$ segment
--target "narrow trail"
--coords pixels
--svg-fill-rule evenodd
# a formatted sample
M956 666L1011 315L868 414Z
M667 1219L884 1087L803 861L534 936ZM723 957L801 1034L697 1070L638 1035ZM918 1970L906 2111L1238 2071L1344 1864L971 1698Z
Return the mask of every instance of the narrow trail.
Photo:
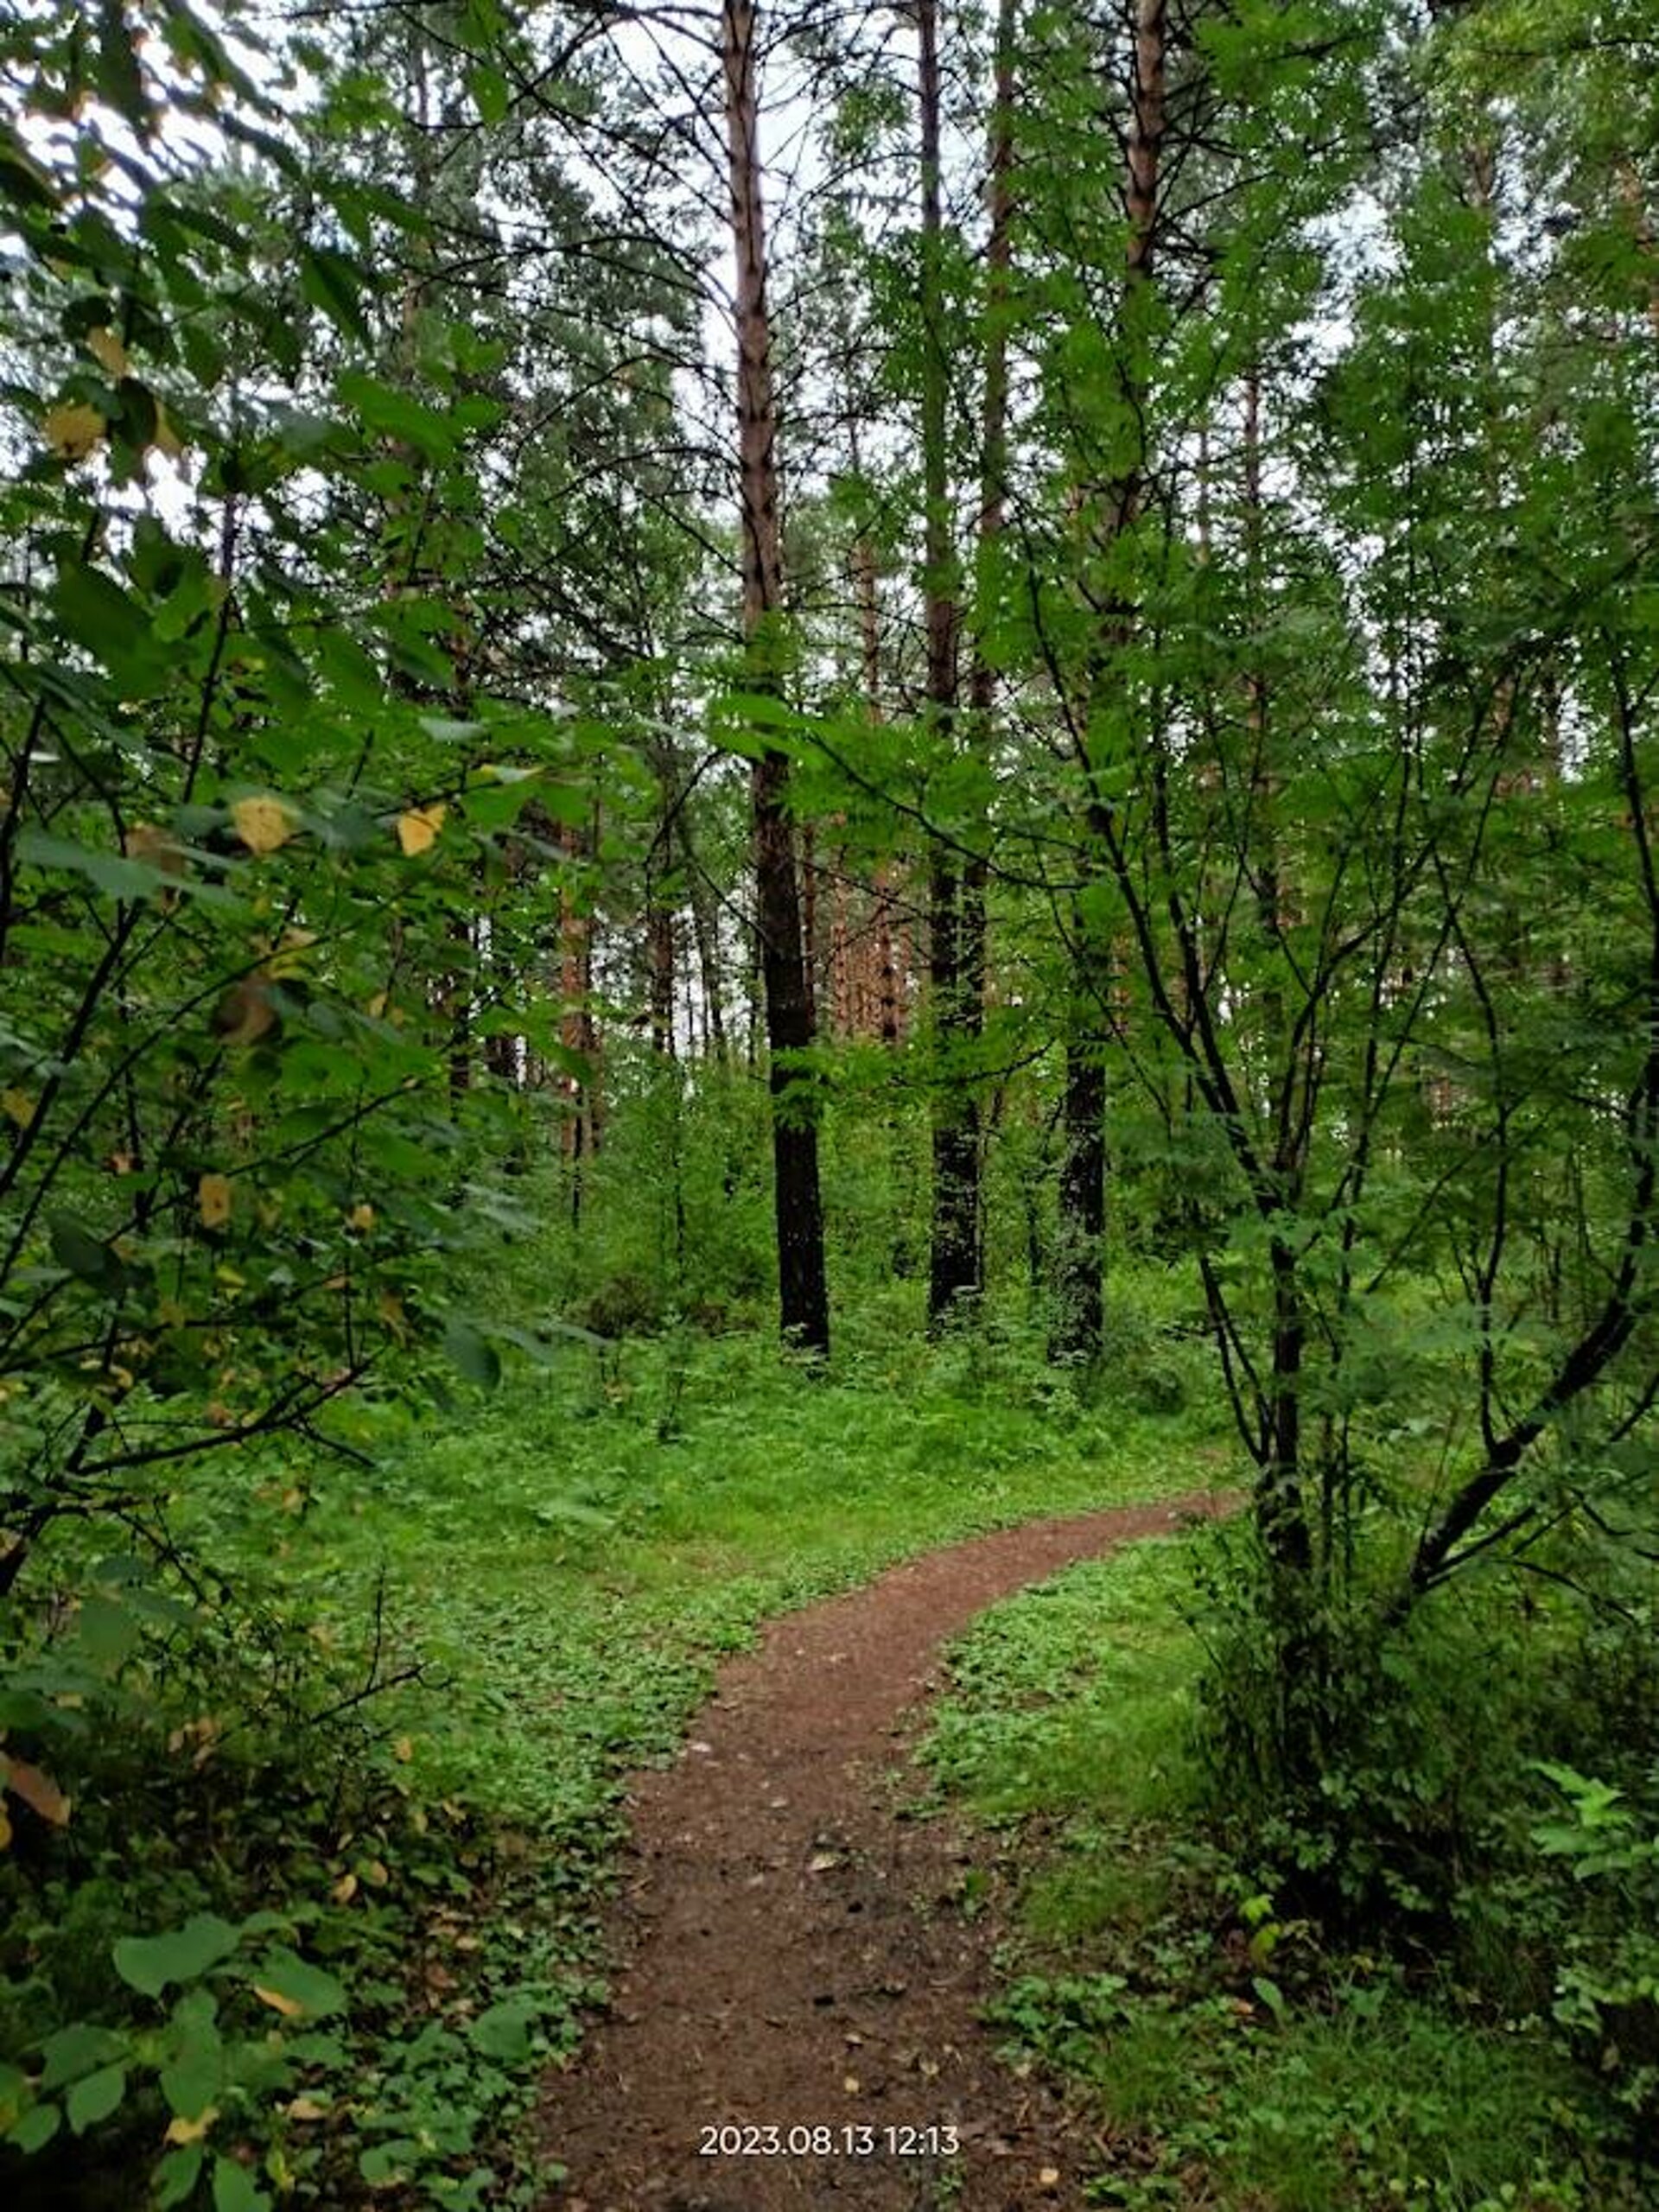
M999 2063L976 2015L989 1986L995 1927L960 1910L964 1841L949 1821L907 1819L890 1781L943 1643L992 1602L1072 1562L1225 1510L1230 1500L1211 1492L1033 1524L958 1543L896 1567L866 1586L774 1621L756 1650L726 1665L675 1766L640 1776L631 1796L632 1838L611 1933L620 1959L610 2010L546 2093L544 2139L567 2174L544 2212L792 2212L823 2203L859 2212L1033 2212L1081 2205L1079 2170L1089 2151L1055 2098Z

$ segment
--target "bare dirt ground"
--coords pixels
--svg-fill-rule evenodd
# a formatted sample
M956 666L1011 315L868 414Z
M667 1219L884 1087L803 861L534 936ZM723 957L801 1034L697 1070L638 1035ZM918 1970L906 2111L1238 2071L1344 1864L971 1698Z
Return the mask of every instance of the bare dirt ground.
M1206 1494L1030 1525L965 1541L900 1565L864 1587L775 1621L756 1650L728 1664L675 1766L640 1777L631 1797L632 1841L611 1931L618 1966L610 2010L547 2090L545 2140L567 2174L545 2212L794 2212L822 2203L852 2212L1032 2212L1081 2206L1081 2177L1101 2163L1080 2116L998 2061L977 2012L991 1985L998 1912L962 1910L967 1844L950 1821L910 1817L894 1777L944 1643L997 1599L1079 1560L1224 1509L1226 1499Z

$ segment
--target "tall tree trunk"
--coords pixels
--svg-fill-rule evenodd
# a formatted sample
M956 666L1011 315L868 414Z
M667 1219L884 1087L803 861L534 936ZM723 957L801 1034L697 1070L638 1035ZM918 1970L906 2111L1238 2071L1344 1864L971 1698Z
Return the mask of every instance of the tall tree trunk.
M781 1325L786 1337L817 1354L828 1354L830 1323L817 1151L817 1082L802 1061L816 1040L797 864L787 807L788 762L783 753L768 748L754 764L752 789L758 931L769 1052ZM722 49L736 286L743 625L750 683L760 693L779 690L779 627L783 617L782 562L778 508L776 416L766 296L767 264L759 145L759 108L755 63L756 10L752 0L723 0Z
M671 876L675 841L676 764L671 746L658 749L654 763L658 791L658 825L645 868L645 925L649 1024L653 1050L660 1058L675 1057L676 937L674 907L664 891L664 878Z
M938 1328L959 1300L979 1292L979 1118L969 1049L980 1025L978 1007L969 1007L963 955L963 880L958 854L942 838L932 847L929 887L929 976L935 1052L931 1147L932 1192L929 1302L930 1325ZM923 358L921 426L925 508L924 587L927 692L933 747L943 756L957 743L958 608L950 496L941 186L941 95L937 0L918 0Z
M874 1017L869 1027L885 1046L896 1046L901 1036L899 977L894 938L893 868L885 859L874 869L871 887L872 914L862 949L867 998ZM873 721L880 721L884 713L875 547L866 532L854 546L853 561L860 616L864 702ZM858 466L855 443L853 466Z
M696 951L702 1021L705 1045L717 1063L726 1062L728 1046L724 1002L724 980L721 958L718 906L707 874L701 866L683 811L678 826L681 849L688 869L688 894Z
M1107 1168L1105 1053L1109 1033L1113 962L1109 936L1088 902L1077 901L1073 909L1071 1033L1067 1046L1057 1258L1057 1318L1052 1349L1071 1359L1096 1358L1102 1348L1104 1316L1102 1280ZM1133 100L1127 149L1126 200L1128 226L1124 276L1123 328L1116 351L1127 421L1144 423L1142 298L1154 276L1162 148L1165 136L1168 0L1135 0L1133 59ZM1147 458L1138 441L1107 484L1096 540L1104 556L1134 527L1141 512ZM1101 805L1085 734L1080 747L1086 791L1080 853L1085 874L1106 875ZM1134 608L1120 601L1105 607L1101 666L1104 680L1121 681L1121 658L1133 635Z

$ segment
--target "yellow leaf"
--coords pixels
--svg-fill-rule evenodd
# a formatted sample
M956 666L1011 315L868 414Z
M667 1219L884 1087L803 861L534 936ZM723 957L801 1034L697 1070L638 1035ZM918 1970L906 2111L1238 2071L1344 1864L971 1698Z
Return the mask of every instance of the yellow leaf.
M48 444L56 456L73 463L85 460L95 450L107 429L106 420L96 408L80 403L65 403L48 410L41 426Z
M301 2002L282 1993L254 1983L253 1993L264 2003L288 2019L302 2017L305 2008Z
M34 1765L13 1759L6 1763L5 1787L47 1823L60 1827L68 1825L72 1802L49 1777Z
M10 1119L20 1127L27 1127L33 1116L35 1104L26 1093L17 1088L10 1088L0 1094L0 1107Z
M89 351L111 377L118 381L130 374L130 365L124 346L118 335L106 327L99 327L87 333L86 342Z
M364 1203L359 1205L353 1209L349 1217L350 1225L359 1231L366 1232L373 1227L375 1217L374 1207L369 1204Z
M265 795L245 798L232 804L231 813L237 832L248 849L258 856L276 850L293 836L296 824L292 810L278 797Z
M308 2097L302 2096L295 2099L283 2108L287 2117L296 2121L314 2122L323 2120L328 2116L328 2108Z
M359 1888L359 1880L356 1873L348 1872L343 1875L331 1887L330 1895L334 1902L341 1904L349 1904Z
M210 1230L224 1227L231 1218L232 1208L232 1190L229 1179L220 1173L210 1173L200 1176L198 1187L199 1211L203 1225Z
M404 855L413 857L425 852L435 842L442 828L447 810L443 803L435 803L426 807L409 810L400 816L397 823L398 841Z
M385 1886L390 1879L389 1872L384 1863L377 1859L367 1862L364 1871L367 1878L377 1886Z
M184 452L184 442L172 424L160 399L156 398L156 426L151 442L154 448L170 460L177 461Z
M409 1763L413 1758L413 1744L411 1737L404 1736L397 1739L394 1746L394 1755L400 1763Z
M170 2145L181 2145L202 2140L218 2116L218 2108L209 2104L195 2119L188 2119L181 2115L175 2115L169 2122L164 2139Z

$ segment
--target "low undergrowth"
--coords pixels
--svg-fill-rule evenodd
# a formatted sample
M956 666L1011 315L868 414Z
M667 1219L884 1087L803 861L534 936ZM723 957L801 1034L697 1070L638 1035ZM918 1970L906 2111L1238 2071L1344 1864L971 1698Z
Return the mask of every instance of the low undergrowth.
M1019 1926L992 2012L1018 2064L1042 2064L1084 2085L1101 2112L1108 2152L1087 2192L1100 2205L1213 2207L1219 2212L1637 2212L1652 2185L1615 2147L1632 2140L1605 2070L1586 2068L1569 2018L1571 1942L1564 1940L1554 2005L1512 2011L1452 1948L1437 1960L1378 1928L1368 1948L1294 1912L1271 1868L1243 1848L1195 1751L1201 1646L1182 1621L1193 1611L1195 1552L1217 1541L1208 1534L1083 1565L992 1610L955 1649L951 1694L938 1713L925 1753L939 1789L1001 1834L1021 1890ZM1550 1782L1532 1774L1533 1823L1548 1843ZM1500 1869L1470 1866L1464 1879L1502 1891ZM1574 1924L1586 1931L1595 1914L1580 1903Z
M0 2185L19 2207L200 2205L245 2212L275 2203L503 2208L536 2201L545 2150L533 2127L534 2083L600 1993L596 1931L629 1769L672 1752L718 1662L774 1611L862 1579L899 1556L979 1529L1190 1486L1195 1456L1215 1448L1198 1415L1128 1415L1046 1369L1016 1328L923 1351L876 1314L848 1335L833 1376L809 1379L755 1340L671 1329L647 1342L571 1341L555 1366L512 1373L491 1395L464 1389L442 1420L416 1427L392 1404L366 1407L351 1439L372 1463L353 1467L242 1452L233 1473L145 1502L118 1551L67 1522L53 1535L3 1657L10 1847L0 1862Z

